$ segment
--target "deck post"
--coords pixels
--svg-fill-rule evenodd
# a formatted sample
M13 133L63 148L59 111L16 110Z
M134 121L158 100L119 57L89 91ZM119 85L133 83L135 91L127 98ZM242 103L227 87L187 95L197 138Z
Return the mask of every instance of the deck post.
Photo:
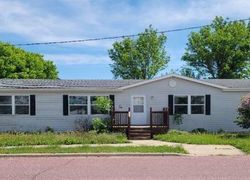
M169 128L169 108L166 108L166 121L167 131Z
M112 109L110 115L111 113L111 130L113 133L113 129L115 118L115 107L114 106L110 109Z
M130 106L128 109L128 125L127 129L128 139L130 139L130 131L131 121L131 117Z
M150 107L150 128L151 140L153 137L153 128L152 115L152 107Z

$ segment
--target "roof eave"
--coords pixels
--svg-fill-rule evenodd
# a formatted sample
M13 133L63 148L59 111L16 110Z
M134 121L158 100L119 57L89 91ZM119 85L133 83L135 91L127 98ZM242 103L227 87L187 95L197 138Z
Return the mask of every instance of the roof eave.
M170 78L172 77L186 80L189 81L201 84L213 87L221 89L228 89L227 87L213 84L211 83L206 82L191 78L179 75L173 74L169 74L171 75L168 75L161 77L145 81L140 82L135 84L126 86L125 86L117 89L122 90L123 90L139 86L147 84L158 81Z
M223 91L228 92L250 92L250 88L226 88L222 89Z
M52 88L54 89L44 88L35 89L27 88L0 88L0 92L68 92L66 91L75 92L90 92L95 93L103 92L110 93L115 92L119 92L122 90L116 89L100 88L62 88L58 89Z

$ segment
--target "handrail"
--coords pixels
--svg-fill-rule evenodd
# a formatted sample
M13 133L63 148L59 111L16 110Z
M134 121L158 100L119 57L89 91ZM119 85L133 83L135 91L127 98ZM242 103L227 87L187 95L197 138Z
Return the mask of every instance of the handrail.
M153 137L153 128L152 115L152 107L150 107L150 132L151 140Z
M127 131L128 135L127 134L128 138L129 140L130 138L130 133L131 121L131 117L130 106L128 109L128 130L127 128L128 133Z

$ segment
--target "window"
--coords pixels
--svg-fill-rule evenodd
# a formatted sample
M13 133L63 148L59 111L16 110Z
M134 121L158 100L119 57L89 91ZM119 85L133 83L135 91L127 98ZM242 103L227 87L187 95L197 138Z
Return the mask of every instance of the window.
M29 96L15 96L15 114L29 114L29 108L30 110L29 106L30 102L29 104Z
M87 110L88 98L87 96L69 96L69 110L71 115L80 115L87 114Z
M0 114L12 114L12 96L0 96Z
M143 113L144 111L144 97L133 97L133 112L136 113Z
M174 96L174 113L177 114L188 114L188 96Z
M203 96L191 96L191 114L204 114L205 104L205 97Z
M90 97L91 109L91 114L108 114L108 111L103 111L99 109L98 108L96 104L97 97L101 97L99 96L92 96Z

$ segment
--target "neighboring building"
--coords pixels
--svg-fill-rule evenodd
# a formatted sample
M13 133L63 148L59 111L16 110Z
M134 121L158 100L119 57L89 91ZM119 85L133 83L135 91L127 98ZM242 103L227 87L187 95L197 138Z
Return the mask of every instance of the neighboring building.
M196 128L204 128L211 131L216 131L220 129L227 131L238 131L242 130L234 122L237 116L237 108L240 102L241 97L250 92L250 80L212 79L202 80L198 80L177 75L169 75L149 80L26 80L0 79L0 131L8 131L12 130L23 131L30 131L43 130L48 126L60 131L69 130L74 130L75 126L74 122L80 118L92 118L98 116L107 116L98 113L95 103L96 96L109 96L114 102L116 111L124 111L131 107L131 125L145 125L149 124L150 112L150 106L154 110L162 110L163 107L169 107L170 119L170 129L175 128L186 130L192 130ZM183 124L179 126L173 124L171 115L176 113L183 114Z

